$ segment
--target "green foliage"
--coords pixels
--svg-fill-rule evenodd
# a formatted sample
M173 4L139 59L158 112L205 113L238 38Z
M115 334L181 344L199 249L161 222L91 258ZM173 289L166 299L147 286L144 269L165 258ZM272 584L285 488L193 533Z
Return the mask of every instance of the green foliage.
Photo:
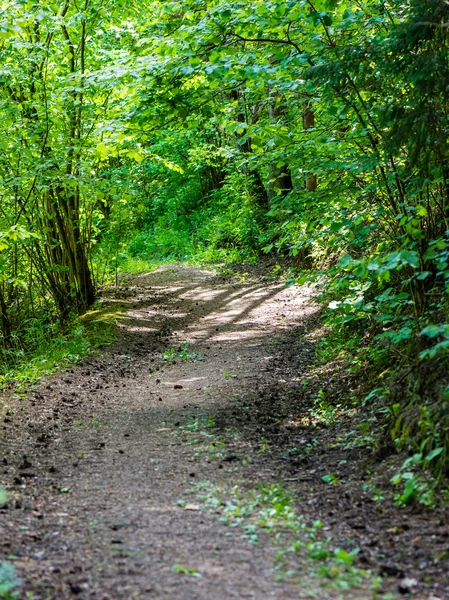
M162 359L170 363L175 364L177 360L187 361L204 360L199 353L193 353L189 351L190 342L182 342L177 349L171 348L162 354Z
M183 565L179 564L177 564L172 566L172 571L173 571L180 574L187 575L195 577L201 577L201 575L196 569L188 568Z
M323 423L327 425L333 424L335 421L341 405L334 405L327 400L324 390L320 389L312 407L309 411L311 418L314 423Z
M223 438L217 433L215 421L212 417L200 417L193 418L185 425L180 426L175 435L184 443L195 447L194 454L196 457L205 456L207 461L218 460L222 460L226 454L226 444ZM228 435L232 435L232 431L229 427L226 432Z
M435 478L423 472L427 464L433 461L444 452L444 448L435 448L435 449L424 457L422 453L415 454L405 460L401 468L392 478L392 482L394 485L402 488L400 492L395 494L395 500L398 506L405 507L415 501L434 509L436 502L435 491L438 484Z
M99 305L98 309L85 314L82 318L76 318L63 322L56 320L50 323L47 318L30 320L26 325L26 329L15 333L13 338L14 344L13 348L0 349L0 388L12 383L16 385L17 391L21 391L44 376L56 370L63 369L70 364L78 362L84 357L95 352L97 348L109 343L115 338L115 328L116 314L103 309Z
M339 479L334 475L331 473L327 474L322 477L322 481L329 484L334 485L339 483Z
M301 584L306 590L308 581L318 578L323 588L342 592L365 585L375 591L379 586L379 580L371 573L352 565L359 549L355 548L349 550L333 546L331 538L326 538L322 521L308 523L303 515L298 514L294 507L294 501L289 491L277 484L266 486L261 485L255 490L244 490L237 486L230 488L223 485L214 485L208 482L203 482L194 487L193 491L206 508L221 515L220 521L231 528L239 528L250 543L257 544L262 532L272 534L271 538L278 547L276 561L277 579Z
M414 453L426 441L423 456L449 443L431 424L439 423L448 431L445 390L449 342L448 324L449 258L449 182L447 64L449 8L445 0L367 0L363 3L283 0L151 2L142 9L125 0L106 10L95 0L83 9L70 2L66 4L11 2L5 11L0 54L3 66L0 76L0 195L0 351L3 357L18 350L32 353L43 326L33 326L28 338L22 333L27 325L41 322L53 314L61 323L93 304L96 285L118 279L119 269L133 271L163 260L256 261L261 253L279 253L306 272L292 275L291 282L311 278L320 286L332 337L326 350L346 357L353 372L369 369L383 377L381 385L396 381L401 389L388 397L403 410L388 413L390 430L398 446ZM438 478L449 467L447 450L428 463ZM427 396L422 385L430 371L436 375ZM419 406L428 410L424 420Z
M16 575L14 566L7 562L2 562L0 565L0 598L3 600L18 600L20 592L18 590L21 586L22 582Z

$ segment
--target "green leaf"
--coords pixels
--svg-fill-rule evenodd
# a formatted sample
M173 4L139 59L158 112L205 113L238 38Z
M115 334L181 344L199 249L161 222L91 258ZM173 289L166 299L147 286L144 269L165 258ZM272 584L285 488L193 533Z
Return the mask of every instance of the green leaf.
M172 566L172 571L173 571L180 574L188 575L199 578L202 575L197 571L199 570L188 568L181 564L176 564Z
M420 216L427 216L427 210L424 206L420 205L418 205L416 209L417 214Z
M344 269L353 264L353 259L351 255L347 254L345 254L338 262L338 267Z
M145 158L145 154L143 152L136 150L132 150L127 152L127 156L132 159L139 163L143 162Z
M422 271L417 277L418 280L425 280L430 274L431 276L431 272L427 271Z
M345 550L340 548L336 548L334 552L336 558L344 562L344 563L351 564L354 562L354 559L357 554L360 550L358 548L353 550L349 553Z
M419 335L423 336L423 335L428 337L432 339L440 335L449 336L449 324L443 323L445 324L434 325L430 325L426 327L421 331Z
M444 449L443 447L439 447L434 449L427 455L426 454L425 461L428 462L429 462L438 456L443 453Z
M403 494L401 496L401 503L407 506L414 501L417 495L416 481L414 477L408 480L405 485Z

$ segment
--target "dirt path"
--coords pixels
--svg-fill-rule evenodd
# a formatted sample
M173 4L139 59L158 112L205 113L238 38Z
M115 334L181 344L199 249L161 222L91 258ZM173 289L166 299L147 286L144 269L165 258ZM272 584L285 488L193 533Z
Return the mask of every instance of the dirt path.
M195 267L167 267L137 278L110 303L123 308L120 339L100 357L92 358L62 374L55 375L24 398L14 400L15 414L6 417L0 441L1 484L6 486L11 500L0 510L1 558L13 561L24 583L21 597L39 599L137 599L184 600L337 598L358 599L397 597L398 583L413 598L449 598L446 577L449 551L447 521L442 513L422 514L376 505L360 481L360 472L366 471L367 452L335 446L335 439L348 425L340 421L329 426L310 410L315 378L323 376L313 371L313 333L319 324L309 291L274 283L228 280ZM378 591L373 593L373 582L380 571L387 575ZM327 484L321 479L329 473L336 479ZM289 510L292 494L296 513ZM354 561L351 551L361 549Z

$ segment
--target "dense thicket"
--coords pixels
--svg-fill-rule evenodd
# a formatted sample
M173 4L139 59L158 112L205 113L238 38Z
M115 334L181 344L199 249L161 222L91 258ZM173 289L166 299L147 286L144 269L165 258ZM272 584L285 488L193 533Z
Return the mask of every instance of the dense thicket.
M0 183L2 198L0 217L0 296L3 351L20 345L25 322L53 313L64 319L72 312L84 312L94 300L96 287L127 255L156 259L253 260L263 252L296 256L309 278L321 277L332 330L352 340L353 360L380 375L368 399L389 416L393 439L414 452L415 462L430 465L440 477L449 465L447 349L449 345L447 289L449 275L448 46L449 5L443 0L288 1L274 0L152 2L137 8L130 2L67 1L62 5L45 0L39 3L20 1L2 3L0 91Z

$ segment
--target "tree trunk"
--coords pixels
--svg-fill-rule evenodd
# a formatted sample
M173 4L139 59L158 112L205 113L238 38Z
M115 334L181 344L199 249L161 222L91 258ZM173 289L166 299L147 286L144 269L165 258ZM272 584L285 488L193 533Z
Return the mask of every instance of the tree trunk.
M269 170L270 174L269 191L268 193L270 200L277 196L283 197L293 190L293 181L291 171L289 165L283 165L280 167L271 163ZM269 116L272 121L281 123L286 120L286 114L285 103L279 100L278 94L274 94L273 99L269 107Z
M255 170L250 171L246 168L245 171L252 179L253 189L254 195L257 201L258 205L266 210L269 208L269 198L268 193L264 185L259 171ZM251 139L250 137L246 135L246 130L240 133L235 133L238 151L247 154L253 154ZM236 90L232 90L229 95L234 102L237 102L237 113L236 118L239 123L246 124L246 118L244 109L241 105L241 95ZM242 143L241 140L246 136L246 138Z

